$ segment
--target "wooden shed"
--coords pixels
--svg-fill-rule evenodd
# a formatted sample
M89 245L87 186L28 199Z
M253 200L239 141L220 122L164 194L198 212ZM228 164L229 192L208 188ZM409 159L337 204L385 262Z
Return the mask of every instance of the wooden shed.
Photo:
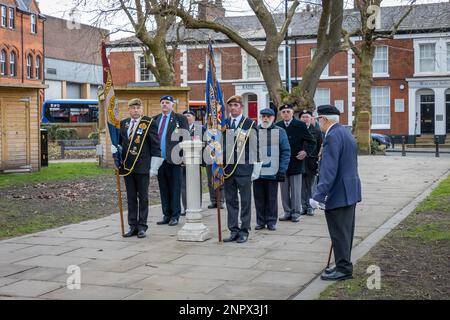
M39 90L47 87L41 84L0 84L0 172L9 172L14 171L18 172L37 171L40 169L40 122Z
M114 87L115 95L119 105L120 117L122 119L129 117L128 106L127 104L130 99L139 98L143 101L144 107L144 114L148 116L154 116L161 113L160 102L160 96L169 95L173 96L176 102L174 108L175 112L181 113L188 108L189 102L189 95L190 87L185 87L169 86L167 87ZM114 168L112 156L110 152L110 146L111 144L109 134L105 125L106 121L104 106L100 103L99 108L99 141L102 147L99 158L99 165L102 167Z

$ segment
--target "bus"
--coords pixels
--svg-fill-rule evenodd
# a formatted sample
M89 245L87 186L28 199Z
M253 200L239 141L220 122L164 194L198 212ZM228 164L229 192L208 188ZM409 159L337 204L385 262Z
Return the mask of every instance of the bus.
M56 124L63 128L72 128L76 130L79 138L85 139L92 132L98 128L98 99L54 99L52 100L46 100L43 104L41 122L43 124Z

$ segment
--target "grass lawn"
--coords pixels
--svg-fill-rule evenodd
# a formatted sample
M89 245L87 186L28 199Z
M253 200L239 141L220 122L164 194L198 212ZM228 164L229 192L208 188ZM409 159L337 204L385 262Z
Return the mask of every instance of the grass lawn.
M354 267L354 279L335 283L330 286L321 294L320 299L443 299L450 299L450 257L449 253L450 243L450 175L401 223L363 257L359 261ZM369 290L367 284L372 273L365 272L372 265L379 266L381 271L381 288Z
M87 177L105 174L113 174L113 169L104 169L100 168L94 163L85 162L87 163L65 163L51 164L47 167L43 167L40 172L24 173L0 174L0 188L37 183L56 181L71 180L83 177Z

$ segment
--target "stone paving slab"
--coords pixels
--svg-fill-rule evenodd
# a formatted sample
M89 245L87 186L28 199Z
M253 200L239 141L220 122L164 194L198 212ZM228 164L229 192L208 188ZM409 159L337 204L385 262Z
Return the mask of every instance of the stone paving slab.
M250 232L249 241L243 244L231 243L218 244L217 215L214 210L203 210L203 223L209 227L212 239L201 243L177 241L177 233L183 225L184 217L176 227L155 225L161 217L161 206L151 206L149 217L149 230L145 239L121 238L118 214L25 236L0 241L0 299L32 298L37 299L246 299L287 299L295 297L307 284L321 273L328 257L330 242L324 214L320 210L313 217L303 216L299 223L278 222L276 231L263 230ZM363 202L357 206L356 224L354 245L357 253L359 243L379 231L379 227L450 170L448 159L428 157L389 157L359 157L360 172L363 190ZM65 287L67 276L66 270L69 265L78 265L81 270L82 290L70 290ZM223 237L228 236L226 210L221 211ZM204 208L209 203L208 195L203 194ZM253 205L252 229L256 223ZM416 168L427 168L426 175ZM31 286L32 290L25 291L25 286Z

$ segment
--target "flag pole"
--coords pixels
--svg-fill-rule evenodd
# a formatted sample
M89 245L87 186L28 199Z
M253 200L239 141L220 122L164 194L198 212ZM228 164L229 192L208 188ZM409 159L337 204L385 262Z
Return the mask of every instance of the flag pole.
M220 193L220 188L219 186L216 190L216 201L217 207L218 225L218 235L219 243L220 243L224 242L222 240L221 219L221 215L220 211L221 203Z
M122 197L121 190L120 179L119 170L117 169L115 170L116 176L116 181L118 196L118 202L120 215L120 219L122 235L124 235L125 234L124 229L123 206L122 208Z
M329 267L331 258L332 252L333 247L331 243L329 254L328 259L328 260L326 268L328 269Z

